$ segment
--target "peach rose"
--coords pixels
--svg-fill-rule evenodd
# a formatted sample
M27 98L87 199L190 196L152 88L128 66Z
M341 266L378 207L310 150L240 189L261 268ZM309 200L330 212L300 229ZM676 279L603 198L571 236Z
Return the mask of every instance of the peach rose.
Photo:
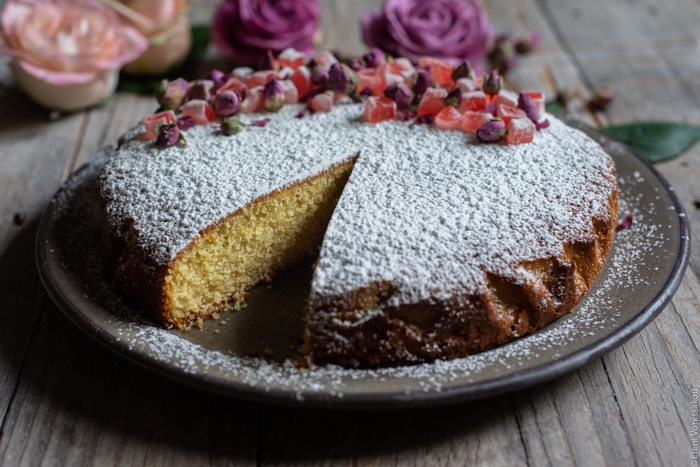
M116 86L117 72L122 66L138 57L148 46L146 39L134 28L122 25L116 13L95 0L9 0L2 13L0 36L0 54L12 56L17 79L27 94L42 105L59 110L76 110L96 103L110 96Z

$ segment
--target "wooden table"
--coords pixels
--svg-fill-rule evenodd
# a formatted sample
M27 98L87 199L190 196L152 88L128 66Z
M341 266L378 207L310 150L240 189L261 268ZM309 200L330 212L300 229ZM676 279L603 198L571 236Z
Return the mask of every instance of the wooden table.
M153 99L126 94L115 96L105 107L49 120L47 113L22 96L0 92L0 310L2 318L0 329L0 465L286 465L327 466L442 465L525 466L607 465L622 466L691 465L692 390L700 387L700 250L695 239L690 265L678 293L656 321L620 348L567 377L508 395L450 407L406 411L346 412L279 407L214 396L157 376L106 350L67 321L48 298L38 278L34 258L34 243L39 217L62 181L90 156L155 108ZM573 88L576 96L570 110L579 118L595 125L653 119L700 123L700 7L696 0L494 0L485 2L496 32L522 33L533 29L542 33L543 45L537 53L522 60L510 83L514 87L543 88L552 96L558 89ZM323 27L327 46L360 52L357 16L380 2L366 0L325 0ZM694 231L700 232L700 149L696 148L676 159L656 166L674 186L685 206ZM586 96L598 85L609 85L619 96L608 112L592 114L585 109ZM195 15L208 18L210 4L199 2Z

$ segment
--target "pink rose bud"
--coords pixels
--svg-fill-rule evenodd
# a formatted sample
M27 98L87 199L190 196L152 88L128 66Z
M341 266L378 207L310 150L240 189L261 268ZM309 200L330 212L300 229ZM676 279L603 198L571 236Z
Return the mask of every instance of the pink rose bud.
M518 107L524 111L528 118L532 121L536 123L538 119L538 114L536 106L528 95L520 91L518 99Z
M371 51L364 55L363 54L363 58L368 68L377 68L385 62L385 54L381 49L374 47Z
M494 69L488 75L485 73L482 79L482 83L483 91L491 96L497 95L500 90L502 86L501 79L498 71Z
M177 110L183 103L188 91L188 82L180 77L174 81L162 80L155 94L156 99L163 109L168 110Z
M184 138L181 134L178 128L176 123L170 123L172 124L165 125L160 128L157 140L156 141L156 146L161 148L165 148L173 146L182 139L184 142Z
M221 130L223 134L227 136L231 136L236 134L241 131L245 125L239 120L234 118L225 118L221 125Z
M453 70L452 77L453 81L457 81L458 79L465 78L474 79L475 75L470 63L468 61L464 61Z
M428 71L421 70L417 70L414 80L413 87L415 94L419 96L423 95L428 88L433 86L432 79Z
M366 68L359 59L351 59L348 63L348 65L351 69L355 71L359 71L365 69L367 69Z
M463 98L463 93L461 87L457 87L449 92L445 98L445 104L448 106L458 107L461 105Z
M280 67L275 58L271 50L268 50L266 54L264 54L259 63L259 70L271 70L278 71Z
M277 111L285 105L285 95L284 90L277 79L274 78L264 85L264 106L266 110L273 112Z
M484 111L485 112L489 113L495 117L497 117L497 108L496 104L492 102L488 104Z
M186 101L197 100L202 100L209 101L211 98L211 93L214 87L214 82L210 80L197 80L189 84L189 89L187 94Z
M215 96L212 103L212 108L216 116L223 117L229 117L236 114L239 110L241 105L241 100L238 94L233 91L223 91Z
M476 133L479 140L483 142L497 142L504 138L507 132L507 127L501 119L495 118L489 120L478 129Z
M329 72L329 83L334 91L339 94L353 94L357 89L359 80L355 72L346 65L338 63L335 63L331 65Z
M527 54L535 50L539 47L541 40L541 35L537 32L532 32L529 36L518 39L515 43L515 48L518 54Z
M513 69L517 64L518 57L511 39L504 37L499 40L489 54L488 57L491 67L499 71L499 73L504 74Z
M313 70L311 74L311 82L316 85L324 85L328 82L329 76L329 71L328 67L321 65L317 65Z
M183 131L193 127L197 125L197 122L193 117L189 116L185 116L180 118L176 121L179 130L183 130Z
M214 84L213 91L215 92L222 86L226 83L228 77L224 73L216 69L214 69L209 72L208 76L208 80L212 81Z
M590 107L596 110L600 110L602 111L606 110L609 106L615 99L615 95L612 90L606 87L598 87L595 91L589 103Z
M395 83L388 87L384 91L384 95L389 98L393 100L396 104L398 109L404 109L410 106L412 102L414 97L414 93L405 85L401 83Z

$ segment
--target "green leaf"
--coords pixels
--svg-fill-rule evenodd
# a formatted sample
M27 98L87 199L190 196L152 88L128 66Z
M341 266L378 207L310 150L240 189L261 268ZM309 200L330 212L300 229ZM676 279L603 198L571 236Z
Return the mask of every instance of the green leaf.
M649 161L653 163L669 160L680 155L696 143L700 138L700 127L681 123L665 122L640 122L630 124L609 126L601 129L605 132L627 144Z
M557 114L563 115L567 113L565 109L555 100L551 100L553 101L550 101L545 104L545 108L547 112Z

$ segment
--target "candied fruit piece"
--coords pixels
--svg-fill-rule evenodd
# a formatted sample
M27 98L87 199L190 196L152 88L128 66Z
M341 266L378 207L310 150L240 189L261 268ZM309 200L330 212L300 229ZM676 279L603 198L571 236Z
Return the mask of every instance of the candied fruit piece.
M511 91L505 89L501 89L498 94L494 97L493 101L497 104L502 104L511 106L518 107L518 95Z
M158 135L159 128L164 125L168 125L176 122L176 116L172 110L168 110L147 116L144 120L144 125L146 133L146 138L150 140L155 140Z
M294 104L298 103L299 99L299 94L296 85L290 80L281 80L279 82L284 92L285 98L285 105Z
M358 86L358 90L360 93L363 89L368 88L372 90L374 95L381 95L384 89L382 76L378 74L375 69L365 69L357 72L359 82Z
M423 68L430 67L430 72L431 76L437 85L439 86L452 83L452 79L453 67L447 62L438 58L422 56L418 60L419 67Z
M247 85L242 81L234 76L229 78L217 91L217 94L226 91L235 91L241 89L247 89Z
M501 104L497 104L498 114L498 118L501 118L507 126L511 119L522 118L527 118L527 116L523 110L513 106L509 105Z
M404 57L400 57L390 61L386 62L379 66L378 70L381 74L388 73L399 75L403 72L410 71L412 72L415 68L409 59Z
M290 79L292 75L293 75L295 70L289 67L282 67L277 73L277 78L281 80L283 80Z
M337 59L333 53L327 50L325 50L316 55L315 60L317 64L326 66L330 67L333 63L338 63Z
M305 66L301 66L296 69L294 73L290 79L295 85L297 89L299 96L302 96L311 89L312 85L311 80L311 73L309 69Z
M364 119L370 123L377 123L383 121L392 120L396 117L397 107L395 102L390 98L382 96L371 96L366 101L365 106Z
M330 112L332 108L334 101L334 91L326 91L313 97L310 104L312 109L317 112Z
M462 89L463 93L467 93L475 91L481 91L481 86L475 81L471 79L467 78L460 78L454 83L453 88L459 87Z
M241 104L241 111L248 113L252 113L262 111L264 108L264 86L259 86L250 89Z
M462 124L462 129L472 131L476 131L480 127L487 121L493 117L489 112L466 111L463 115Z
M192 117L198 124L203 125L213 122L215 118L215 113L207 101L200 99L194 99L185 103L182 110L182 117Z
M514 145L533 142L535 130L535 124L530 119L526 118L514 118L509 121L508 126L508 131L506 137L507 144Z
M427 115L436 116L446 105L444 101L447 94L447 90L439 88L430 88L426 90L421 99L417 110L418 116Z
M286 66L291 68L296 69L304 65L305 59L305 54L293 48L287 48L280 53L277 58L278 62L281 67L285 67Z
M264 70L252 73L252 74L247 84L250 89L255 88L253 87L263 86L272 79L277 77L276 71L272 70Z
M243 82L247 84L252 75L254 71L251 67L236 67L232 72L233 76L234 76Z
M457 109L452 106L447 106L436 115L435 120L435 126L442 129L461 129L462 125L462 120L463 116Z
M403 76L401 75L390 73L386 73L383 75L384 79L384 83L383 83L385 88L397 83L405 84L405 80Z
M462 102L460 106L462 111L480 111L485 109L487 105L487 98L486 94L482 91L471 91L463 94L462 98Z

